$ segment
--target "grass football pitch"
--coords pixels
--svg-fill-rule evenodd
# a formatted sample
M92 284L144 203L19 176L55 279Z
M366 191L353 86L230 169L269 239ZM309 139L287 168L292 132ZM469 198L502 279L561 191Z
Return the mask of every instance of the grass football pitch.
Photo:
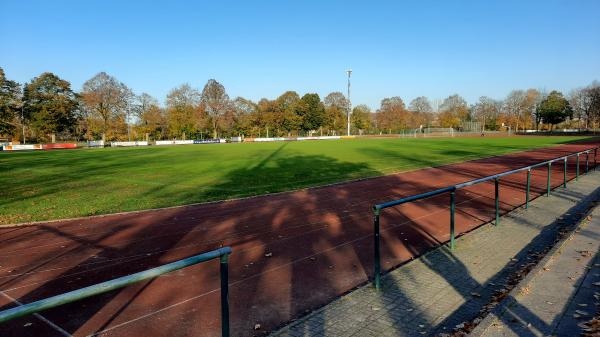
M320 185L486 157L534 148L543 147L584 139L583 137L537 137L405 139L361 139L349 140L167 146L68 150L14 153L0 152L0 224L56 219L164 207L270 193Z

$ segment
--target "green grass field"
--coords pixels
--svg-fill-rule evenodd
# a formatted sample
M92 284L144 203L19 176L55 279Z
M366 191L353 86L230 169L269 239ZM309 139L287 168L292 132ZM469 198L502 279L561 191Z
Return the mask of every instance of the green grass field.
M122 148L63 150L44 152L10 153L0 152L0 224L65 218L162 207L262 194L380 175L478 158L578 140L583 137L537 137L477 138L406 139L378 139L261 143L197 145L138 148Z

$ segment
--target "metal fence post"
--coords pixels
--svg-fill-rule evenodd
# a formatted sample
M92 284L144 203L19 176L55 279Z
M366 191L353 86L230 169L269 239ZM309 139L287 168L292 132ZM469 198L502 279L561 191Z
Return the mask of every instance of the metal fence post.
M547 182L547 195L545 196L549 197L551 189L551 166L552 162L550 162L548 163Z
M381 272L380 251L380 209L375 208L374 211L374 278L375 288L379 290L380 288L380 276Z
M586 152L586 175L589 171L589 152Z
M450 192L450 246L451 250L454 250L455 246L455 191L451 191L453 192Z
M580 162L579 158L579 154L578 152L576 158L577 156L576 164L577 168L576 169L576 181L578 180L579 174L579 162Z
M230 247L221 247L221 248L183 259L139 272L120 277L46 298L37 301L0 311L0 324L14 319L71 303L119 289L132 285L145 280L154 279L162 275L194 265L211 260L221 258L221 275L222 330L223 336L229 337L228 293L227 260L228 256L232 251Z
M220 257L220 276L221 284L220 288L221 292L221 303L222 337L230 337L229 314L228 289L228 254L225 254Z
M565 157L564 160L564 169L563 186L565 188L567 188L567 157Z
M526 193L526 197L525 208L527 209L528 207L530 196L529 197L530 191L531 173L531 169L530 167L527 171L527 180Z
M497 226L499 223L499 178L495 178L495 225Z

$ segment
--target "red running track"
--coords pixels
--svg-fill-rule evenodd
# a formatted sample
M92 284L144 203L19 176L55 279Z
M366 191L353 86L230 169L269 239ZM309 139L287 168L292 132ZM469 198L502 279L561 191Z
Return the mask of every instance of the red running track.
M230 292L232 336L250 336L267 332L307 311L323 305L366 281L372 273L372 205L528 165L599 145L589 142L564 145L329 186L239 200L136 213L115 215L0 229L0 306L4 309L14 306L13 299L26 303L143 270L223 246L230 246L234 249L230 261ZM42 313L43 317L31 316L0 325L0 336L60 336L66 333L81 336L93 334L116 336L220 336L220 305L218 264L216 260L171 273L156 279ZM448 194L385 210L382 217L382 245L383 267L388 270L449 239ZM491 220L494 214L494 182L481 184L457 191L457 232L463 233ZM523 204L526 172L502 178L500 197L503 214ZM532 194L536 197L546 190L546 168L539 168L532 172ZM563 164L553 165L552 187L562 184ZM569 161L568 177L575 176L575 158ZM585 172L585 156L581 156L581 172ZM256 323L262 325L259 331L253 330ZM589 156L590 168L595 159Z

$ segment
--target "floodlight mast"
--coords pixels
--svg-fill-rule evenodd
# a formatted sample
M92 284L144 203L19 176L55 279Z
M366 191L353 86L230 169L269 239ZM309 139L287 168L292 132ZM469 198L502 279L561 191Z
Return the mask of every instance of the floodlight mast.
M351 107L350 92L350 88L351 84L350 83L350 79L352 71L353 70L349 69L346 71L348 76L347 91L347 98L348 102L347 113L347 136L350 136L350 123Z
M25 128L24 119L24 103L22 103L21 106L21 120L22 128L23 144L26 144Z

